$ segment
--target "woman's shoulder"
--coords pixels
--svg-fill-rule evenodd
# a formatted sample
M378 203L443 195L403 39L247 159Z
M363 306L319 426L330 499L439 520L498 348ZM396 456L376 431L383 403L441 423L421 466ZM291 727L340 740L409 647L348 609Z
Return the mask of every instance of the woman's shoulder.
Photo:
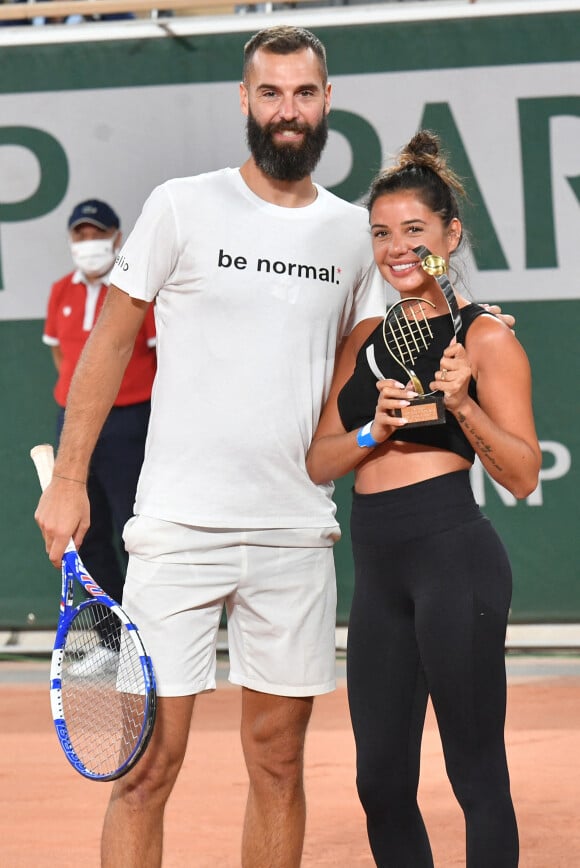
M346 368L351 370L354 368L358 355L372 337L375 331L382 326L383 317L372 317L360 321L344 339L339 350L339 355L341 374ZM335 369L337 372L339 366L337 365Z
M359 322L348 336L347 341L350 345L351 351L356 355L368 340L379 327L382 327L384 317L370 317Z
M465 346L478 372L484 370L504 370L512 365L516 365L526 356L525 351L512 329L499 319L485 310L472 319L465 336Z
M460 309L460 313L465 331L469 330L470 335L493 339L514 336L513 331L501 320L482 306L476 303L470 303Z

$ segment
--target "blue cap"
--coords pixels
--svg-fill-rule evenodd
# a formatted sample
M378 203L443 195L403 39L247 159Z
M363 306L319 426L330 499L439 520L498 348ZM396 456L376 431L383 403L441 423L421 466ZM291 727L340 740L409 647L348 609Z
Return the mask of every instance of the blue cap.
M76 205L69 218L68 225L69 230L83 223L89 223L105 230L112 228L119 228L120 224L119 218L115 212L109 205L102 201L95 199L91 199L82 202Z

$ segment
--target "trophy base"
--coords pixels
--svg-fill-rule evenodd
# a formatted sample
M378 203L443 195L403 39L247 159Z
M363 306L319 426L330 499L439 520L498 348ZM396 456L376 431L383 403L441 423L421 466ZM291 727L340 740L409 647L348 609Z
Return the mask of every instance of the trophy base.
M403 417L408 420L403 430L409 428L430 425L445 424L445 409L443 397L435 395L413 399L407 407L396 410L394 414L398 417Z

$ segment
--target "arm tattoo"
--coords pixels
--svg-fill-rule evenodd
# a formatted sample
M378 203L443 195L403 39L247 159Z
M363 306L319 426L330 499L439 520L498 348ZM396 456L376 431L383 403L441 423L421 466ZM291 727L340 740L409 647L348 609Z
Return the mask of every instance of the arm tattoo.
M481 457L484 458L499 471L504 470L496 461L492 453L492 448L489 444L485 443L483 439L468 422L465 416L459 412L456 417L459 423L468 431L470 431L477 445L476 450Z

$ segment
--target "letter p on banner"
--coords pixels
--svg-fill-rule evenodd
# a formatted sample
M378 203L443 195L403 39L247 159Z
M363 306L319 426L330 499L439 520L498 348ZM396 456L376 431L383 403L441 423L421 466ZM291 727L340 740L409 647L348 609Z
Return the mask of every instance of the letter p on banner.
M15 222L34 219L44 215L55 209L65 196L69 179L69 169L66 154L59 142L50 134L40 129L22 126L0 126L0 147L7 146L26 149L32 153L38 162L40 173L40 178L37 188L27 198L13 202L0 202L0 222ZM4 289L2 270L2 254L0 245L0 290ZM2 153L0 149L0 174L2 174Z

